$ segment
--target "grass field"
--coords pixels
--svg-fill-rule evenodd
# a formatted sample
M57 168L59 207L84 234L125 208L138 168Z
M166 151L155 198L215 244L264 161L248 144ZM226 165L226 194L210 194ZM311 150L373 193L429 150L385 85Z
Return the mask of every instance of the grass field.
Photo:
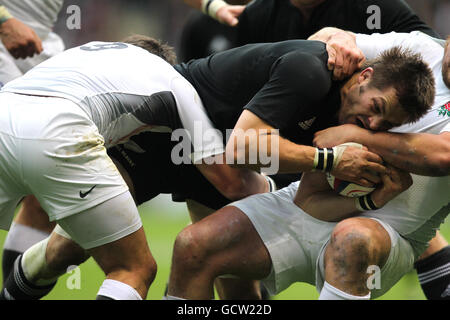
M149 292L147 299L158 300L162 297L169 274L173 243L177 233L189 223L187 212L182 204L174 206L166 201L156 201L140 207L141 215L149 242L150 248L158 264L158 272L155 280ZM53 300L88 300L95 299L97 291L103 280L103 273L93 260L90 259L80 267L80 288L70 289L71 274L67 274L60 279L55 289L44 299ZM395 300L410 300L425 299L418 282L415 272L410 272L399 283L380 299ZM319 298L315 287L307 284L296 283L273 299L292 300L313 300ZM448 220L440 230L446 239L450 239L450 224ZM0 230L0 247L2 247L6 232Z

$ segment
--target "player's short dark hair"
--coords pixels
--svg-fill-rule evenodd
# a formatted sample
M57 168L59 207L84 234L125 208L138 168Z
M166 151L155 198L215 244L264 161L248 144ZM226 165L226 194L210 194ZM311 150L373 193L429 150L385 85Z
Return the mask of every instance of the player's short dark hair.
M176 64L177 60L176 55L174 49L170 46L158 40L144 35L135 34L130 36L129 36L122 40L122 42L134 45L144 49L160 57L172 65Z
M434 102L435 92L435 83L433 74L427 63L423 61L422 56L409 50L397 46L383 52L376 58L365 62L361 69L372 67L374 71L372 78L368 85L381 90L391 87L395 88L398 100L401 106L410 116L407 122L415 122L421 117L430 109Z

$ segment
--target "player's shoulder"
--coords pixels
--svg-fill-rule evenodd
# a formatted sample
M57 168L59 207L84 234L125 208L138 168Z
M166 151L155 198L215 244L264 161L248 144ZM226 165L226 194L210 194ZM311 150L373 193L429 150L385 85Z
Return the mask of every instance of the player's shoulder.
M319 41L295 40L291 40L280 43L280 46L286 45L283 47L275 49L277 50L283 50L286 52L280 56L277 62L277 67L294 74L299 73L304 74L308 73L311 76L328 74L327 67L328 54L324 43Z
M328 69L327 65L328 55L325 49L321 50L320 46L313 45L313 50L304 50L304 48L289 52L280 57L276 62L272 71L276 77L283 78L283 83L299 94L312 100L320 100L323 96L327 94L332 84L331 73Z

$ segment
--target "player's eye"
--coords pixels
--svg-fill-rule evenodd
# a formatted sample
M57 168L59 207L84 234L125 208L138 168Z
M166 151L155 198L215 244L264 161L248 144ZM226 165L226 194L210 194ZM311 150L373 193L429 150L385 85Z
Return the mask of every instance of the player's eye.
M379 114L381 113L381 109L377 102L374 100L372 108L372 110L375 114Z

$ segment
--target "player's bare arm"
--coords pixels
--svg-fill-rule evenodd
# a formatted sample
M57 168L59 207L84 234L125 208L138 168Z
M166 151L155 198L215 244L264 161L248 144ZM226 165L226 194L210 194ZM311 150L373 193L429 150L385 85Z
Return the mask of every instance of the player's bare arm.
M32 29L11 15L4 6L0 6L0 37L5 47L15 59L22 58L31 57L36 54L39 54L43 49L41 40Z
M350 141L357 142L366 146L372 151L378 154L387 162L397 167L415 174L430 176L444 176L450 174L450 133L444 132L438 135L426 133L402 133L374 132L349 124L340 126L326 129L315 133L314 144L321 147L328 147Z
M294 200L295 204L312 216L320 220L337 222L355 215L361 213L356 206L355 198L338 195L335 191L331 189L326 177L323 173L305 173L302 177L296 196ZM409 173L389 166L387 173L381 175L382 182L378 186L370 195L372 202L379 208L383 207L385 204L407 189L412 185L412 179Z
M264 166L259 157L261 144L259 141L264 137L263 141L267 141L267 148L270 158L278 157L280 173L286 173L309 172L316 169L315 161L317 149L310 146L296 144L278 135L273 134L276 130L257 116L248 110L244 110L241 115L231 135L226 147L227 157L233 159L233 166L240 167L244 167L259 171ZM385 173L385 168L382 164L382 160L377 154L360 149L351 147L347 147L342 153L342 157L333 166L331 172L342 179L347 181L351 181L366 186L371 186L375 183L379 182L378 176L372 173ZM246 139L244 144L237 144L239 132L245 132L248 130L256 130L258 138L257 142L250 139ZM250 155L258 155L256 163L249 163ZM269 150L272 145L278 145L278 150ZM277 139L278 143L272 144L272 139Z
M254 171L246 169L233 168L225 163L225 154L215 156L217 157L224 158L211 164L204 163L195 165L198 169L212 185L227 198L231 200L238 200L253 194L262 193L272 191L268 182L263 176Z

